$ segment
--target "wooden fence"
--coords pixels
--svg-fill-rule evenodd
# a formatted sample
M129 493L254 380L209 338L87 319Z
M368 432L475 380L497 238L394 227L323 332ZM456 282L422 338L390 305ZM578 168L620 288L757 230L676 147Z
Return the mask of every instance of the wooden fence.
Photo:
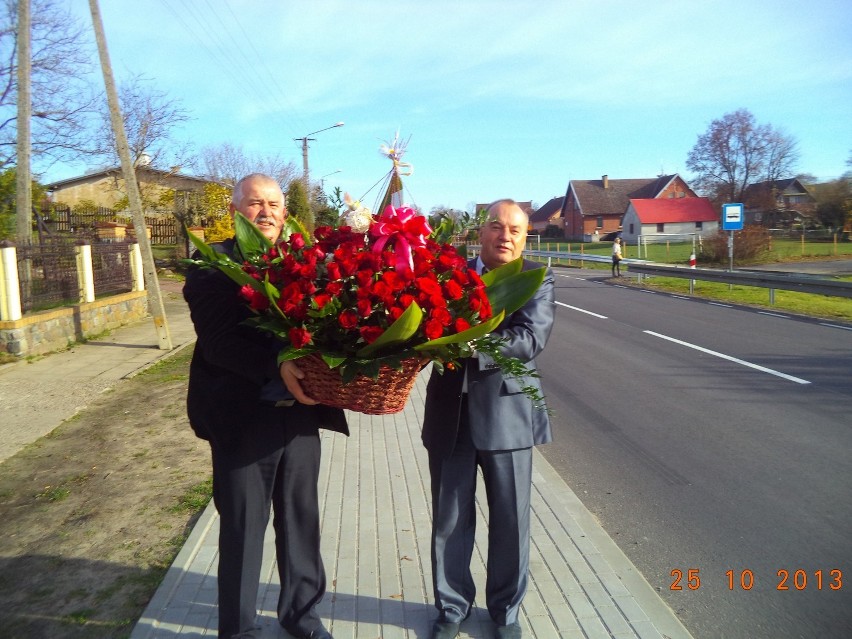
M53 206L40 212L38 224L39 232L46 235L59 234L78 234L85 235L92 234L99 223L114 223L123 224L132 230L133 224L132 215L125 213L119 213L107 208L99 208L94 211L76 212L70 207ZM184 242L179 222L170 211L145 211L145 224L149 230L152 244L174 245Z

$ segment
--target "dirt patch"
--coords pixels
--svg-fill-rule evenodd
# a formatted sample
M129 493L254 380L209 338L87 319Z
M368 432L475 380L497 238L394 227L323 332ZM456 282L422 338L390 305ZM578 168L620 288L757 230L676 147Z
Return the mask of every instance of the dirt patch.
M208 445L195 437L186 419L185 404L190 347L132 379L123 381L48 435L0 464L0 638L127 638L209 498L210 463Z

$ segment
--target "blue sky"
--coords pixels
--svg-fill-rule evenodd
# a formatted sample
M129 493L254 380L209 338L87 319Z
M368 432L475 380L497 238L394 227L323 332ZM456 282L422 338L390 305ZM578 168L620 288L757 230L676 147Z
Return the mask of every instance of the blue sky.
M409 142L406 158L414 167L405 198L425 210L440 205L463 209L505 196L541 204L564 194L569 179L641 178L677 172L689 179L685 157L711 121L739 108L749 109L760 123L770 124L799 140L799 170L829 180L845 172L852 148L852 4L846 0L710 0L639 2L631 0L513 1L447 0L345 1L318 0L99 0L116 79L141 73L182 103L194 117L178 134L198 148L230 142L252 153L281 153L301 168L300 137L343 120L346 126L318 133L308 153L312 179L341 170L325 179L326 187L338 186L371 204L378 194L371 188L391 166L377 148L397 132ZM85 167L55 166L43 179L47 181L78 175ZM74 11L89 22L88 3L74 0Z

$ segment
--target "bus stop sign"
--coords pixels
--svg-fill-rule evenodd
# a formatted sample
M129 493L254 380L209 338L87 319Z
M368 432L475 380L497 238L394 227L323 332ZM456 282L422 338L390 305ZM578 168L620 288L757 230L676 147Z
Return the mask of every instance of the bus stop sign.
M744 207L742 203L730 203L722 205L722 229L732 231L743 229L743 217Z

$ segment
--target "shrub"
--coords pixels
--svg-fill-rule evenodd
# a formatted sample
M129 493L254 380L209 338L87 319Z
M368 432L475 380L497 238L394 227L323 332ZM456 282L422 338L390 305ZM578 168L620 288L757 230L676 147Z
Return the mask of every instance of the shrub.
M742 230L734 232L734 263L739 264L754 262L766 254L770 248L771 237L767 228L755 225L747 225ZM702 261L714 263L726 263L729 259L728 243L729 232L720 230L714 235L706 239L703 244Z

